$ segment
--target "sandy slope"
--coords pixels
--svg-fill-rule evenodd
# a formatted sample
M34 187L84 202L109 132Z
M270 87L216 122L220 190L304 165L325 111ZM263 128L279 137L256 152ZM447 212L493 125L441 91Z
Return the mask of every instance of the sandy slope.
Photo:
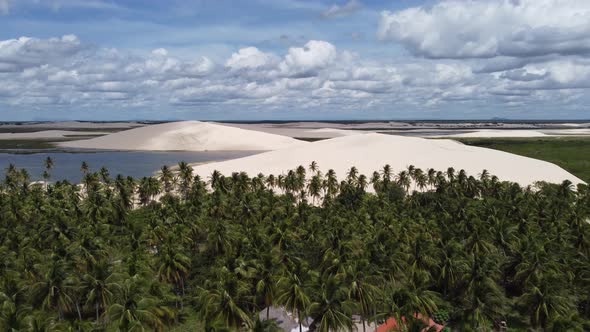
M362 134L368 132L361 130L349 130L329 127L331 124L327 123L323 123L326 127L321 127L322 123L313 123L319 125L319 128L306 128L297 126L300 123L272 124L268 124L264 123L260 124L256 123L252 124L248 123L221 123L220 125L244 129L257 131L286 136L297 138L331 138L351 135Z
M100 149L165 151L166 150L202 151L225 150L271 150L304 145L308 143L288 137L260 132L236 128L210 123L195 121L183 121L153 125L124 131L92 139L60 143L59 145L65 147Z
M0 133L0 140L6 140L39 139L48 139L65 138L69 136L95 136L107 134L104 132L76 131L49 130L48 130L46 131L31 132L17 133Z
M501 179L517 182L523 185L528 185L540 180L559 183L566 179L578 184L582 181L554 164L500 151L464 145L452 140L436 140L369 133L371 134L348 136L315 142L304 146L268 152L239 159L195 166L195 171L207 179L215 169L228 175L235 171L244 171L253 176L261 172L265 174L283 174L299 165L307 166L315 160L324 173L329 169L334 169L341 180L352 165L356 166L361 173L370 177L374 170L379 170L386 164L390 164L395 174L411 165L424 169L433 168L437 170L445 170L449 167L453 167L457 170L464 169L471 175L477 176L484 168Z

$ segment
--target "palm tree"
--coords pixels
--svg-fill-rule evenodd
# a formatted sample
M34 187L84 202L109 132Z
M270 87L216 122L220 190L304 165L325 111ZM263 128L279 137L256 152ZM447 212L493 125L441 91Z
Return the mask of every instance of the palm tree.
M472 253L468 263L468 271L465 275L463 281L465 285L461 293L464 314L463 323L470 322L472 329L482 328L487 329L492 328L492 323L504 315L504 309L506 301L505 297L494 278L497 274L497 269L493 264L489 254L485 257L483 252L478 254Z
M310 331L317 331L322 332L337 331L347 329L351 330L353 325L351 316L353 312L354 304L348 297L348 289L344 284L341 276L334 275L326 277L327 278L321 282L320 289L317 300L310 304L309 308L309 312L313 320L310 326Z
M386 183L391 181L392 174L392 170L390 165L389 164L385 164L382 170L382 178L385 183L386 181Z
M206 283L205 288L200 288L198 291L197 301L199 309L199 314L201 318L207 326L213 325L217 322L221 322L224 326L239 329L245 326L250 327L254 324L248 313L247 308L250 303L245 299L248 292L248 288L245 283L225 269L218 273L217 281Z
M47 266L41 280L31 285L33 303L43 309L57 310L59 320L64 319L64 314L72 309L74 302L71 296L72 288L71 281L68 277L64 262L58 257L55 256L51 258L48 266Z
M306 292L303 278L304 276L303 271L286 271L285 276L281 277L278 282L278 290L277 303L284 306L289 312L296 313L299 324L299 331L302 332L302 317L301 312L306 313L310 305L310 299Z
M369 280L364 271L367 266L361 266L357 263L354 263L346 268L345 274L348 285L348 298L356 305L356 309L360 316L363 328L363 332L365 332L365 321L374 313L376 304L377 303L376 294L380 291Z
M100 179L101 177L102 182L106 184L110 184L111 181L110 174L107 168L103 166L99 171Z
M270 174L266 179L266 184L268 188L269 189L273 189L276 185L276 179L274 175L272 174Z
M405 274L405 279L399 281L391 280L388 288L385 302L389 308L386 313L392 315L401 321L402 316L409 320L409 317L415 317L419 314L427 317L437 309L437 304L440 300L438 293L429 289L430 283L429 273L414 266L412 266Z
M81 165L81 169L80 167L81 172L85 175L89 172L89 166L87 162L85 161L83 161Z
M172 185L173 183L174 175L170 168L166 165L165 165L161 167L161 172L159 178L159 179L163 184L165 193L170 193L173 189Z
M139 186L138 192L140 200L144 206L147 205L153 201L154 197L160 194L161 190L160 182L156 178L152 177L145 177L141 179Z
M381 190L381 180L379 172L375 171L372 176L370 182L371 182L376 193L379 193Z
M164 324L158 314L157 302L155 298L146 293L144 281L137 276L124 280L116 295L116 300L107 310L108 319L117 325L118 330L125 331L144 331L147 326L158 331L162 331Z
M94 308L96 321L98 322L102 314L112 302L115 292L119 291L120 286L116 281L116 276L113 272L112 264L102 259L92 266L91 270L82 277L82 284L81 282L82 293L85 294L87 300L86 303L92 305Z
M573 311L573 299L572 294L568 294L567 289L559 286L563 283L563 278L554 272L550 272L542 279L526 288L524 293L518 300L519 304L528 312L531 324L534 328L539 328L546 329L555 319L565 316Z
M318 169L318 165L316 161L312 161L309 166L309 168L310 172L314 173L318 172L319 168Z
M356 184L356 182L358 179L358 170L356 167L352 166L347 174L347 179L348 183L352 184Z
M314 205L316 200L316 199L320 197L321 193L322 184L322 180L319 174L314 174L308 184L308 194L312 197L313 201Z
M262 303L266 309L266 320L269 320L269 315L270 307L274 304L277 292L276 269L274 258L269 253L262 254L260 262L256 266L256 280L258 280L255 286L256 296Z
M182 247L174 245L172 238L169 238L165 245L159 250L156 257L157 273L159 280L175 285L177 296L181 297L180 305L183 310L183 299L185 295L185 281L190 269L190 259L186 256L182 254Z
M185 199L186 201L188 194L191 184L191 182L193 178L193 168L185 162L181 161L178 165L179 169L180 188L180 192L184 200Z
M328 199L335 197L338 191L338 182L335 171L331 169L326 173L326 177L324 181L323 187L324 187L326 192L325 197Z
M49 156L45 159L44 166L45 166L45 170L43 173L43 177L45 181L45 185L47 189L48 182L51 176L51 169L53 168L54 164L54 163L53 159Z
M408 172L404 170L405 171L401 171L397 176L397 181L398 185L402 187L408 194L409 190L411 183L411 178Z

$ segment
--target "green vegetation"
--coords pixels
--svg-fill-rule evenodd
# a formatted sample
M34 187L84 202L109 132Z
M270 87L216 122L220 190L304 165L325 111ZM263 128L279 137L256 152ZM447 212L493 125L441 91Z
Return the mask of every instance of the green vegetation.
M411 167L395 175L387 164L368 178L353 167L340 182L332 170L322 174L316 163L275 176L236 174L226 177L215 171L207 180L194 175L190 165L180 162L177 174L165 166L157 178L112 177L106 168L92 174L85 162L79 170L84 174L83 187L60 181L50 184L52 169L60 166L46 159L45 183L30 184L27 172L10 165L0 191L0 331L276 331L276 325L256 319L269 306L283 306L296 317L309 317L310 331L350 331L354 315L365 324L397 317L407 331L422 331L425 325L415 317L419 315L447 322L450 329L464 331L489 331L506 321L510 330L583 331L590 329L590 189L585 185L539 183L535 188L523 188L514 183L504 182L484 171L477 178L451 168L442 172ZM369 186L377 193L366 193Z
M0 152L5 153L32 153L35 151L46 149L51 149L56 147L55 143L76 140L89 139L101 136L103 135L65 135L65 138L45 139L22 139L12 140L14 139L6 140L0 139ZM22 151L10 151L13 150L24 150Z
M590 137L550 137L546 138L464 138L456 139L466 144L500 150L529 157L548 161L556 164L575 175L586 182L590 181Z
M5 149L46 149L53 148L56 146L52 142L44 140L40 140L0 140L0 150Z

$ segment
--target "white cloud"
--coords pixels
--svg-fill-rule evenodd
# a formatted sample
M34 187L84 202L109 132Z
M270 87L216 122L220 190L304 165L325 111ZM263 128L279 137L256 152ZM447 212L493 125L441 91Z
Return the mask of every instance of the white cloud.
M66 35L60 38L41 39L25 37L0 41L0 67L5 69L1 71L18 71L28 67L51 63L58 63L77 54L85 48L75 35Z
M538 57L517 67L511 66L493 72L473 70L481 68L481 60L437 60L414 58L398 59L394 64L387 60L369 60L346 51L337 50L330 42L311 40L302 47L288 48L284 55L261 51L253 46L238 50L219 64L204 56L177 57L171 50L159 49L143 54L131 53L124 50L90 47L74 36L49 39L23 38L0 41L0 110L59 109L72 111L114 109L123 111L130 108L151 109L162 114L171 109L223 110L229 107L241 110L320 110L377 111L388 112L392 109L417 110L463 107L477 110L508 106L515 108L555 105L561 109L577 109L588 99L584 95L590 87L590 60L582 57Z
M168 55L168 51L166 49L162 48L160 48L153 50L151 53L156 56L165 57Z
M237 53L233 53L231 57L227 60L225 66L233 70L251 69L264 68L270 68L276 66L278 62L278 58L273 54L261 52L260 50L255 47L249 47L240 49Z
M317 71L330 65L335 61L337 54L335 46L327 42L323 41L311 40L302 48L298 48L294 47L289 49L288 53L280 65L280 69L284 74L294 76L307 76L317 74Z
M357 0L348 0L344 5L340 5L334 4L328 9L322 13L322 17L326 18L330 18L350 15L362 8L361 2Z
M395 12L386 11L382 13L378 35L381 39L397 41L401 43L416 55L432 58L489 58L501 56L514 57L529 57L555 54L564 55L581 54L590 55L590 0L524 0L472 1L444 0L431 7L417 7Z

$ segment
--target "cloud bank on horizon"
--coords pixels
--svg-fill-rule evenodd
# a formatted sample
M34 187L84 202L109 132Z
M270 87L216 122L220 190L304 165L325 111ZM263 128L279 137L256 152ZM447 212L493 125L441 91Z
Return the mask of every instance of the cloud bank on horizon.
M180 0L174 0L169 7L138 7L131 1L24 0L20 1L0 0L0 115L2 120L58 119L164 119L175 118L228 119L302 118L315 119L376 118L489 118L497 116L519 118L590 118L590 2L586 0L444 0L426 4L416 1L405 2L406 7L393 8L390 2L350 0L346 1L252 0L247 5L221 1L196 5ZM100 18L89 24L90 16Z

